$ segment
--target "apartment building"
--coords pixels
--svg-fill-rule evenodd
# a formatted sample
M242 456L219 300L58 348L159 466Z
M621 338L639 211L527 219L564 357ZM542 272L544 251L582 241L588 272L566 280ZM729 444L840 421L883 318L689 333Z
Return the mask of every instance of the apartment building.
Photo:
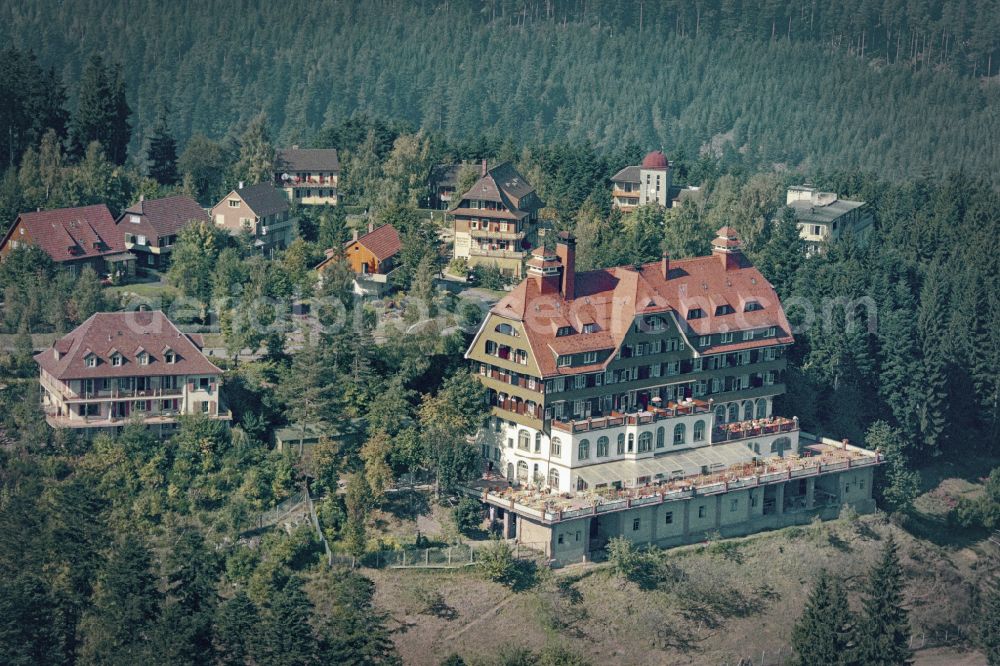
M50 427L71 429L88 438L99 432L117 432L131 419L140 418L149 428L166 435L175 427L179 416L200 413L214 419L229 421L231 415L222 402L220 392L221 371L202 353L200 336L183 334L161 311L96 313L71 332L34 357L39 367L42 404Z
M538 242L538 212L544 205L529 182L508 162L489 169L484 159L481 169L481 177L467 192L463 193L455 206L450 212L454 221L454 257L466 259L470 268L480 265L495 265L508 277L523 278L524 263L529 256L529 252Z
M289 202L284 194L269 183L260 183L247 187L241 181L237 188L229 193L211 209L211 216L217 227L222 228L233 234L246 233L250 234L254 247L265 256L272 257L275 253L288 247L297 234L297 219L292 217Z
M840 199L836 193L819 191L816 187L806 185L789 187L786 194L786 205L793 209L801 238L805 241L807 253L811 255L819 252L825 242L834 241L849 233L858 241L865 241L873 228L874 221L871 209L865 202Z
M169 266L170 254L182 228L192 223L211 221L206 210L190 197L183 195L177 195L158 199L146 200L141 196L138 202L124 211L115 222L122 233L126 250L130 251L136 256L138 269L149 268L165 271Z
M340 167L337 149L301 149L296 145L290 149L280 149L276 151L274 180L276 186L284 191L290 202L305 205L337 205L339 200L338 190L340 174Z
M505 521L505 535L543 543L553 559L568 561L585 556L617 534L664 546L698 538L708 529L736 534L811 518L821 508L828 517L852 489L840 493L840 482L856 485L850 500L862 511L871 510L870 467L878 458L861 449L804 435L797 420L773 414L774 398L784 392L785 355L794 338L774 288L743 254L737 232L728 226L719 230L711 256L630 266L576 273L574 237L560 233L554 250L536 248L527 264L527 278L490 311L466 354L487 390L492 410L490 421L477 437L487 474L477 488L493 513ZM674 503L665 515L633 515L637 507ZM709 491L719 496L701 505L692 502ZM642 527L651 519L664 524L659 532ZM850 467L849 478L837 476Z

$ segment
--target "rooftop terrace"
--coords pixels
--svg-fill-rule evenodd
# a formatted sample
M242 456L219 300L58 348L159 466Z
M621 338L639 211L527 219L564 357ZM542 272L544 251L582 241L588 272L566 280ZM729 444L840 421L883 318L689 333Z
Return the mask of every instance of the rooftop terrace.
M825 439L815 440L811 439L800 448L801 454L784 457L757 457L747 461L725 465L732 447L746 448L739 444L727 444L672 453L659 459L693 455L704 456L711 467L721 462L725 466L708 474L697 474L631 488L591 490L559 494L534 488L514 487L503 478L491 475L483 477L470 485L469 494L479 496L483 501L550 524L589 515L619 511L646 505L719 494L742 488L754 487L859 467L881 464L880 453ZM610 464L639 464L638 460Z

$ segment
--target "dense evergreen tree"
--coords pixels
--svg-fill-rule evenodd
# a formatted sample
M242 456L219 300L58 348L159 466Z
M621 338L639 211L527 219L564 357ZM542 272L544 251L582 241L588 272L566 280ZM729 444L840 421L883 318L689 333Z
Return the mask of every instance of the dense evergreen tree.
M979 616L978 635L978 641L985 653L989 666L995 666L1000 665L1000 588L995 581L990 581L982 594Z
M802 666L839 666L856 663L852 656L854 619L849 609L846 596L841 581L831 578L826 571L822 570L808 599L802 615L793 629L792 645Z
M128 119L131 112L126 100L124 76L120 66L106 66L103 56L95 54L88 61L81 78L77 109L72 119L71 142L73 152L81 157L92 142L98 142L106 155L116 164L123 164L132 131Z
M903 607L904 574L898 555L898 547L891 533L885 544L881 558L872 571L867 585L863 613L859 624L857 657L861 664L876 666L896 666L909 663L911 654L909 647L910 629L907 611Z
M179 179L177 164L177 147L176 142L170 132L165 112L158 119L153 131L146 154L147 168L148 175L162 185L175 185Z

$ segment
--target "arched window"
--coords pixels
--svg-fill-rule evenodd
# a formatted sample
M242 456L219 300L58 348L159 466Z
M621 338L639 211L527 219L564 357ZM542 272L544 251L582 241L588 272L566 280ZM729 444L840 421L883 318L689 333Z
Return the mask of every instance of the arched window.
M657 428L656 435L656 448L663 448L665 445L665 430L662 426Z
M718 405L715 409L715 417L716 425L720 425L726 423L726 409L724 405Z
M635 448L635 437L634 433L628 433L628 445L627 449L629 453L633 452Z
M577 491L583 491L587 489L588 485L586 481L582 478L578 476L576 487Z
M536 433L534 440L534 453L540 453L541 449L541 445L542 437L541 433Z
M551 454L556 457L561 456L561 440L557 437L553 437L551 440Z
M674 429L673 444L676 445L684 444L686 437L686 431L684 423L676 424Z
M705 420L699 420L694 424L693 435L693 441L698 442L704 441L705 437Z
M749 420L754 418L754 405L752 400L747 400L743 402L743 420Z
M638 452L641 453L647 452L652 450L652 433L648 431L641 433L638 439Z
M767 415L767 402L765 398L758 398L756 402L756 419L765 418Z
M514 337L518 337L518 332L509 324L505 323L501 323L495 327L495 331L502 334L509 335Z
M727 421L731 422L735 422L739 420L739 407L737 403L730 403L728 407L728 414Z
M772 442L770 448L770 453L776 453L781 456L785 450L791 448L791 440L787 437L779 437Z
M621 455L624 454L625 446L625 436L623 433L618 435L617 446L617 454Z
M549 470L548 481L549 486L553 489L559 489L559 473L557 469L553 468Z
M518 431L518 449L525 451L530 451L530 433L526 430L523 429Z
M609 439L605 436L600 436L597 441L597 446L596 457L607 457L609 452Z
M590 444L588 439L582 439L578 445L578 460L585 460L589 459L589 450Z
M519 461L517 464L517 479L519 483L526 483L528 480L528 464L524 461Z

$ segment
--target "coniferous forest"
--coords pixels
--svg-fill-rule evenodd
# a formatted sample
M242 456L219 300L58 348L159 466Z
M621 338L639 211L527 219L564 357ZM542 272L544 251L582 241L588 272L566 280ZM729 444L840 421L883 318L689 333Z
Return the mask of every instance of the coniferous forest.
M194 304L181 323L194 328L214 321L232 428L192 415L162 442L136 423L88 442L48 426L38 406L37 336L64 335L96 312L126 308L130 292L87 269L71 276L37 248L17 248L0 268L0 594L0 662L12 664L357 664L401 662L394 641L409 628L379 602L373 578L348 566L328 567L326 548L351 564L400 545L384 524L419 477L453 537L476 532L483 518L478 503L458 498L455 487L478 474L479 452L467 444L489 409L462 355L483 316L477 306L434 290L449 247L423 204L432 165L460 161L512 162L545 200L544 222L576 234L578 270L707 254L716 229L729 224L738 231L746 254L777 289L797 338L774 412L798 416L809 430L883 452L874 497L898 529L920 539L937 530L972 541L1000 528L1000 430L1000 1L948 2L815 2L514 0L302 3L0 0L0 232L23 211L104 203L115 216L140 199L184 193L209 207L237 185L270 179L277 147L337 147L342 168L340 207L298 208L300 238L271 259L208 223L182 230L157 295ZM864 607L851 614L847 588L837 572L821 573L789 640L803 663L904 663L910 656L915 556L888 539L873 569ZM312 268L366 223L393 223L402 240L394 287L437 319L421 329L415 315L377 330L377 311L352 292L350 268L339 259L321 284ZM865 244L847 236L808 258L784 195L788 186L805 183L869 204L875 228ZM610 176L657 147L669 155L677 184L699 187L674 208L643 207L627 217L610 207ZM988 567L964 602L959 640L1000 664L1000 599ZM355 318L353 326L309 336L291 326L282 330L257 309L262 299L285 302L314 296L333 299ZM277 429L305 422L358 429L353 440L323 440L306 458L271 446ZM958 465L982 490L954 502L930 528L915 502ZM270 530L255 525L308 490L316 499L317 522ZM524 651L482 663L584 664L579 654ZM624 581L653 558L623 542L611 565ZM488 579L515 587L511 554L498 546ZM435 594L418 589L414 603L428 616L449 609ZM504 287L499 270L478 275L485 287ZM317 308L315 319L326 326L340 313Z

